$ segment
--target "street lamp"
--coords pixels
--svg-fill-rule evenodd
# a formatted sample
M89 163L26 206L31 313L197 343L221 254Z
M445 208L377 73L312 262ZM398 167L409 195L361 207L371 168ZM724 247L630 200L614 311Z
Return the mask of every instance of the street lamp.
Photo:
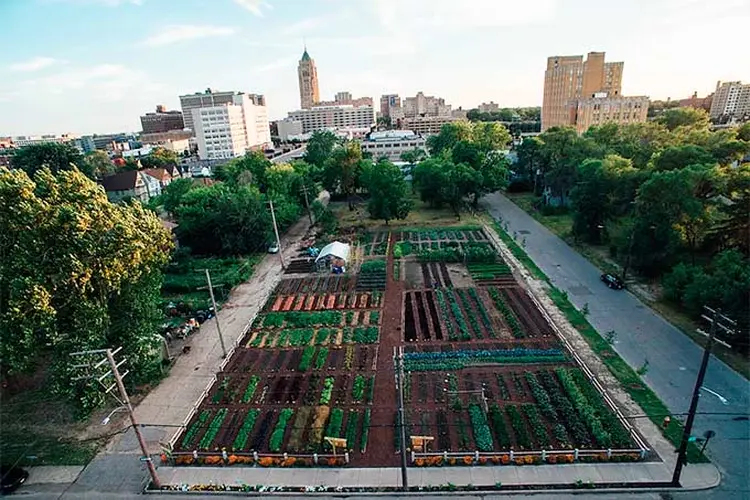
M127 407L123 405L113 410L102 420L101 425L107 425L110 421L112 416L116 413L120 411L126 411Z
M729 401L724 397L718 393L704 386L701 386L700 389L713 395L719 399L722 404L727 405L729 404Z

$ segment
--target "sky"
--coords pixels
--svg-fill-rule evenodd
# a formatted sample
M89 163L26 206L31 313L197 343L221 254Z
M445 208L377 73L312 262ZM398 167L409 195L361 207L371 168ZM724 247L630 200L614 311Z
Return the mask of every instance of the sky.
M624 61L623 94L677 99L712 92L718 79L750 81L750 54L747 28L750 24L750 0L473 0L0 0L0 47L0 136L67 133L82 134L140 130L139 116L160 104L179 110L179 95L211 88L265 94L271 119L276 119L299 107L297 65L305 44L318 69L321 99L331 100L337 91L350 91L355 97L370 96L377 102L381 94L415 95L417 91L445 98L448 104L470 108L491 100L505 107L541 105L546 58L555 55L573 55L605 50L608 61Z

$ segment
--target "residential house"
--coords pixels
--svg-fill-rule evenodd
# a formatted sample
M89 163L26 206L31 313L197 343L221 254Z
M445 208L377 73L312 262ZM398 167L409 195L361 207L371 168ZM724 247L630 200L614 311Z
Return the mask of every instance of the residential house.
M156 179L159 181L160 191L164 189L172 181L172 177L168 171L164 168L150 168L142 171L143 173Z
M130 199L136 199L145 203L152 197L158 196L161 192L160 180L143 172L133 170L118 173L108 176L102 179L102 183L109 200L113 202Z

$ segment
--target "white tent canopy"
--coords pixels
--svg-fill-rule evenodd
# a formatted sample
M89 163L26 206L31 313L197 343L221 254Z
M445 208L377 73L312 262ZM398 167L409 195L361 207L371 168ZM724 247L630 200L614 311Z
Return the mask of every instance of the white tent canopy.
M330 256L338 258L348 262L348 258L350 250L350 245L342 242L334 241L323 248L318 256L315 261L316 262L322 259L326 258Z

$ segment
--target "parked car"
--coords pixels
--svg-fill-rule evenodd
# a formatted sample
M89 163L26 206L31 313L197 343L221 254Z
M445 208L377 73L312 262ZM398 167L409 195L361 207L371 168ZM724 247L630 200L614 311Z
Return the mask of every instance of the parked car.
M268 250L267 250L269 254L275 254L279 252L279 248L277 244L275 243L273 243L268 246Z
M2 465L0 468L0 473L1 481L0 492L3 494L8 494L19 488L29 477L29 473L25 470L19 467Z
M613 289L620 290L624 288L625 284L619 276L610 273L606 273L601 275L601 279L608 287Z

